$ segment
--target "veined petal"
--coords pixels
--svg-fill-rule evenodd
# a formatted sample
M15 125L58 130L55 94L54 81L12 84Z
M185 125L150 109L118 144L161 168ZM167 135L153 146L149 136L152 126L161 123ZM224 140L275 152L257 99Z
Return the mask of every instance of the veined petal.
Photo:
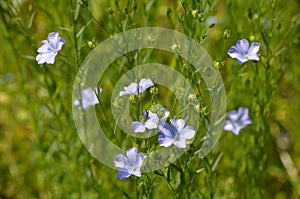
M248 51L248 55L250 55L257 54L259 50L261 45L257 42L255 42L251 43L251 44Z
M53 49L56 49L57 45L57 44L59 41L59 33L55 32L52 32L48 34L49 44Z
M244 54L248 52L249 47L249 43L248 40L244 39L240 40L238 40L236 44L236 46L240 51L241 52Z
M171 137L167 137L164 135L160 135L158 138L159 145L161 146L168 147L172 145L173 143L173 139Z
M167 137L169 137L173 138L173 135L174 137L172 130L173 132L173 130L167 122L165 122L164 125L159 125L159 126L158 128L160 133Z
M186 139L180 139L176 141L174 141L174 145L179 148L186 148Z
M129 162L134 163L136 163L137 160L137 156L138 150L136 147L131 147L133 148L128 149L126 153L127 157Z
M232 46L228 51L228 55L233 58L241 59L243 57L243 53L235 46Z
M188 139L192 139L195 135L195 131L193 127L189 126L186 126L180 133L180 138Z
M185 124L185 121L182 119L170 119L171 124L176 128L176 130L180 132L183 128Z
M114 161L116 167L119 168L124 168L125 166L126 160L127 158L122 154L118 154L120 155L117 155Z
M155 85L153 83L150 79L146 79L144 78L140 80L139 85L139 93L142 93L143 92L148 88Z
M134 121L132 124L133 131L136 133L141 133L145 132L145 125L137 121Z
M41 43L41 46L42 47L38 48L37 52L40 53L51 52L51 50L49 50L49 44L47 40L43 40Z
M247 59L252 60L259 61L260 59L257 54L251 54L253 55L248 55L249 58Z
M129 174L128 170L122 169L118 169L118 176L120 180L125 179L123 178L128 178L130 176L130 172Z
M125 85L124 90L125 91L121 91L119 94L119 96L121 96L129 94L137 94L137 84L135 83L131 83L131 84L126 87Z
M59 40L56 44L56 49L57 51L61 50L62 47L66 41L62 38L59 38Z

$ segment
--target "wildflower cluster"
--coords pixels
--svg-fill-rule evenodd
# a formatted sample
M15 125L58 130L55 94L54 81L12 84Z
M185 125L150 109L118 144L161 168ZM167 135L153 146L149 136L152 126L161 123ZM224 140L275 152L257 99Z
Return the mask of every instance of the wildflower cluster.
M139 116L139 121L134 121L132 124L132 128L135 133L144 133L148 130L157 130L160 134L158 137L158 144L162 147L169 147L173 145L179 148L183 149L187 147L187 140L193 139L196 133L193 127L185 125L185 120L178 118L169 119L170 111L165 108L160 108L157 112L153 112L150 110L143 110L143 116ZM126 178L132 175L139 177L141 176L141 169L143 161L148 157L143 153L137 153L138 149L134 147L127 150L126 155L120 154L115 158L115 165L118 169L119 178L121 179ZM155 85L150 79L142 78L139 82L139 84L133 83L129 85L124 87L124 91L119 92L119 96L128 95L126 94L134 95L143 93L147 89Z

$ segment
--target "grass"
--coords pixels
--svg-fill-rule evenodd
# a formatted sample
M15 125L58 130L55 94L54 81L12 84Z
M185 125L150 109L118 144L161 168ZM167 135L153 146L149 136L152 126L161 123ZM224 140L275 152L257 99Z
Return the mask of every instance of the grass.
M141 1L126 0L122 1L105 0L101 1L66 1L0 0L0 136L0 198L103 198L189 198L270 198L280 199L300 197L300 138L297 133L300 126L300 88L299 48L300 36L300 5L298 1L292 0L287 4L284 0L246 1L231 0L223 1L202 0L158 1L153 0ZM163 27L178 31L192 38L203 46L215 62L222 77L227 97L227 112L240 107L248 107L250 117L254 122L242 130L238 136L223 130L219 142L207 156L200 158L195 154L202 144L200 140L207 129L211 114L211 106L210 97L201 76L195 72L195 68L176 55L158 50L143 50L130 52L113 62L98 83L103 89L101 108L100 104L96 105L98 120L104 126L105 134L120 141L118 146L124 150L132 146L139 147L139 151L153 151L161 148L156 142L157 136L146 141L131 137L115 126L111 111L111 98L113 90L122 75L141 64L150 63L158 63L167 65L181 73L196 91L199 104L199 135L178 160L166 167L149 173L143 173L141 178L133 176L119 181L117 170L104 165L88 152L79 137L73 120L72 103L73 84L80 67L88 55L96 46L112 36L126 30L142 27ZM141 105L130 104L131 116L137 119L141 114L142 104L149 107L154 100L173 110L171 117L180 116L179 108L174 94L165 87L157 85L158 95L148 92L141 98ZM49 32L59 32L66 42L53 65L47 64L38 65L35 59L41 41L46 39ZM243 38L261 43L259 54L260 61L256 62L250 61L242 65L228 56L227 52L237 41ZM217 24L206 24L206 19L214 15Z

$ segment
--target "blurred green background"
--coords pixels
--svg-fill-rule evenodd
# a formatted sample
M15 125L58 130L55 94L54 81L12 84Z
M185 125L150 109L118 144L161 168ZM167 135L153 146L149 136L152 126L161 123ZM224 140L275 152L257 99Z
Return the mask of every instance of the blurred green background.
M93 47L112 35L128 29L139 27L153 26L169 28L183 32L203 44L213 59L219 62L226 90L230 91L228 98L228 111L243 106L253 107L251 117L264 119L270 135L269 141L262 146L265 156L251 156L249 151L257 149L251 132L261 128L254 125L236 136L229 132L224 132L214 153L208 157L215 160L217 154L222 154L222 158L211 180L206 173L201 173L190 189L195 198L211 198L211 194L201 197L200 190L205 194L209 180L217 198L259 198L300 198L300 114L300 55L300 4L298 0L286 1L282 0L248 1L231 0L223 1L181 1L173 0L159 1L155 0L137 1L129 0L120 1L96 0L92 1L56 0L0 0L0 169L0 198L102 198L131 197L132 184L131 180L119 181L116 171L103 165L91 156L83 146L77 134L72 117L72 97L73 82L79 66ZM258 81L249 83L256 78L249 68L249 78L242 75L237 86L232 91L232 84L240 68L236 61L227 56L228 49L243 37L262 44L260 55L272 72L267 84ZM54 65L38 65L35 60L40 42L47 38L48 32L59 32L66 42ZM260 99L248 90L252 86L258 90L262 89L271 93L266 102L268 106L266 117L256 114L253 99ZM189 13L185 13L183 5L187 5L187 9L199 9L203 15L203 20L196 23L188 23ZM167 190L167 184L157 182L153 198L163 197L172 198L172 192ZM212 28L204 22L212 15L217 22ZM260 161L265 161L263 168L256 168ZM110 90L113 86L111 82L104 86ZM224 37L225 31L230 32L229 37ZM182 16L187 18L184 22L179 21Z

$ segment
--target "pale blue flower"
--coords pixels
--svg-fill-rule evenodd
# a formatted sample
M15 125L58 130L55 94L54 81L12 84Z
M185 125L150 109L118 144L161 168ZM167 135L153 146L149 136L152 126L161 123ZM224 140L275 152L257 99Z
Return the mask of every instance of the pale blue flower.
M99 103L99 101L97 97L98 92L97 90L95 91L90 88L86 88L81 92L82 108L85 109L89 107L90 106L95 105ZM80 106L80 99L75 98L74 102L74 106ZM102 88L99 89L100 93L102 93Z
M195 135L195 131L193 127L189 126L185 126L185 121L182 119L170 119L171 124L170 126L168 122L166 122L162 125L159 126L160 135L158 138L159 145L165 147L169 147L172 145L174 145L179 148L186 148L186 142L188 139L192 139Z
M156 113L152 113L149 109L149 111L144 110L143 112L143 116L140 117L140 121L135 121L132 123L132 127L135 133L141 133L145 132L146 129L156 129L158 127L159 119L158 115Z
M256 60L256 61L260 60L260 59L257 54L260 48L260 44L257 42L252 42L249 48L249 44L248 40L244 39L237 41L236 46L233 46L229 49L228 54L230 57L235 58L237 59L240 64L242 64L248 61L249 60Z
M42 63L52 64L55 62L55 58L58 52L59 51L60 51L65 42L65 41L63 38L59 37L59 33L55 32L52 32L48 34L49 43L47 40L43 40L41 43L41 47L36 51L39 53L36 57L36 62L37 60L38 64L44 64Z
M132 83L126 87L125 85L124 90L119 93L119 97L120 96L131 94L136 94L144 92L146 89L152 86L154 86L154 84L150 79L146 79L144 78L140 80L139 84L135 83Z
M143 153L138 153L138 149L135 147L128 149L126 153L126 156L122 154L117 155L114 161L115 165L118 169L118 176L120 180L121 180L130 176L131 175L138 176L136 177L141 177L141 168L144 160L147 156Z
M240 130L246 126L252 123L252 120L249 118L248 113L248 108L239 107L238 111L234 110L229 113L228 114L227 116L229 120L224 122L224 130L228 131L232 131L235 135L238 135Z

